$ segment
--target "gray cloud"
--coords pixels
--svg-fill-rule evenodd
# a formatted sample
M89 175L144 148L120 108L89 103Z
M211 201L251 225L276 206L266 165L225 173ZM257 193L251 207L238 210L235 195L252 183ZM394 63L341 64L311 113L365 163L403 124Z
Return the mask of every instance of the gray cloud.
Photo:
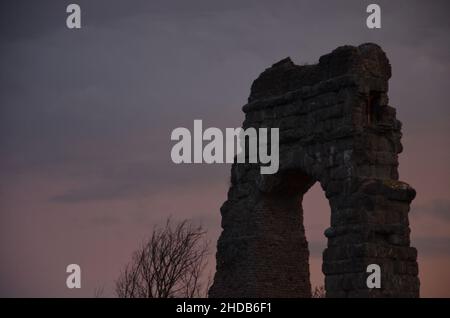
M423 237L413 238L412 245L416 247L419 252L419 256L446 256L446 257L450 256L450 238L446 237L435 237L429 236L431 237Z
M324 250L327 246L326 240L325 239L322 241L308 241L308 248L310 253L310 257L317 257L321 258Z
M14 10L23 20L4 17L5 29L19 42L3 44L1 67L5 75L0 77L1 87L9 87L8 94L2 95L1 141L6 157L16 165L25 159L24 165L30 165L36 160L40 170L45 161L54 166L55 160L66 162L72 160L72 147L83 147L83 141L94 137L101 142L128 140L135 137L137 126L148 136L167 135L178 123L189 124L195 116L217 121L220 117L237 126L241 120L240 107L245 101L250 83L261 71L275 60L291 55L300 62L312 62L335 46L350 43L356 44L366 41L373 34L362 28L354 28L362 23L359 18L341 19L344 14L355 15L364 8L364 4L326 2L315 5L310 2L285 1L280 4L269 2L228 2L194 1L189 3L136 1L131 5L118 1L80 3L86 14L86 28L77 33L71 33L64 28L59 7L52 2L39 2L33 10L25 10L24 1L16 4L9 3L3 12ZM394 34L386 39L386 50L396 59L395 51L389 52L402 43L414 49L416 53L445 59L449 41L442 41L448 33L448 24L438 19L444 10L433 10L419 2L412 4L404 5L393 4L386 16L386 28L379 31L383 35ZM411 21L405 29L389 26L400 19ZM22 28L35 32L29 37L22 37L13 32ZM343 31L327 32L338 22ZM359 30L348 37L343 27ZM311 36L313 31L325 35L320 40ZM445 6L445 2L439 2L434 8Z
M50 201L56 203L78 203L88 201L135 199L145 197L159 193L189 186L193 184L199 185L211 183L211 181L227 184L228 180L223 175L228 175L229 166L214 166L204 167L197 165L173 165L169 163L158 165L146 162L112 166L111 170L105 169L92 177L93 181L88 181L87 183L63 192L63 193L50 198Z
M417 218L423 217L430 216L438 219L443 222L450 222L450 200L444 199L437 199L424 204L412 205L411 212L411 217L419 217Z

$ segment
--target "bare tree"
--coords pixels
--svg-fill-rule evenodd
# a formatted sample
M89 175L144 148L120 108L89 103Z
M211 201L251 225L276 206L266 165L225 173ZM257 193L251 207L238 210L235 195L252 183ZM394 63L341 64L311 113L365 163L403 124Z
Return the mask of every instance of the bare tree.
M324 286L322 285L320 286L316 286L313 292L312 293L312 298L326 298L326 291Z
M209 280L205 282L203 277L206 265L209 248L209 243L206 238L206 233L201 226L194 226L186 220L174 225L169 218L164 227L154 229L151 238L134 253L131 261L125 268L116 282L116 293L121 298L161 298L184 297L189 298L206 296Z
M96 287L94 290L94 298L102 298L102 297L104 293L104 286L100 286L102 287Z

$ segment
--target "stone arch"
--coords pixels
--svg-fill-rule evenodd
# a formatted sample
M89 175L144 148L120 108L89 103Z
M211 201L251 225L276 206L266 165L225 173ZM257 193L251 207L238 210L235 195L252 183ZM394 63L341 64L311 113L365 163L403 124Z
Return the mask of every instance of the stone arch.
M223 230L217 245L217 269L212 287L209 292L210 297L311 297L309 277L309 253L305 236L301 203L302 197L315 182L319 181L331 206L331 223L324 233L329 243L323 254L323 267L327 297L417 297L419 293L417 250L410 246L408 217L409 205L416 193L408 184L398 180L398 155L401 151L401 124L396 118L394 108L388 105L388 80L392 74L390 64L381 48L374 44L365 44L358 47L343 46L322 57L317 65L297 66L288 57L263 72L253 84L248 102L243 108L245 115L244 128L280 128L280 167L275 175L261 175L258 164L233 163L228 198L221 208ZM374 263L381 266L382 288L370 289L366 286L367 266Z

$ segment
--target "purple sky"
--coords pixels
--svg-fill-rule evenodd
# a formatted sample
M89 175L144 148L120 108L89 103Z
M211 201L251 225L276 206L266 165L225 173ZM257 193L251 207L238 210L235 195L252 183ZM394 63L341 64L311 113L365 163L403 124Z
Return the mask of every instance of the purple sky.
M390 104L397 108L398 117L403 123L403 152L400 157L400 179L411 184L418 192L411 211L412 245L418 247L422 296L450 297L450 158L449 143L450 23L448 17L450 6L447 1L376 1L382 7L382 30L368 30L365 25L365 8L372 1L198 1L28 1L6 0L0 4L0 289L0 296L93 296L95 288L105 288L104 296L113 296L114 281L134 250L156 224L161 223L169 216L180 219L190 218L206 227L214 247L220 231L219 208L225 199L229 181L230 165L174 165L170 158L170 132L178 126L192 127L194 119L202 119L205 127L239 127L243 120L242 105L246 102L252 81L268 66L289 55L297 63L316 63L319 57L344 44L379 43L387 53L393 68L393 76L390 82ZM323 284L321 252L326 243L323 232L329 223L330 211L322 190L316 184L306 196L304 202L306 229L311 249L312 286ZM65 6L74 2L82 7L82 30L67 30ZM82 289L67 290L65 266L75 262L82 267Z

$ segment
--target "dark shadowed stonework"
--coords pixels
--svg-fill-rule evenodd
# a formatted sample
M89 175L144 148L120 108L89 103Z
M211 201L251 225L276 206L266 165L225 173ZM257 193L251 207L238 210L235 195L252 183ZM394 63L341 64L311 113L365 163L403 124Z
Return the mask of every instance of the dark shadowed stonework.
M343 46L322 57L316 65L297 66L288 57L263 72L253 83L248 103L242 108L246 115L243 127L280 128L280 169L276 175L261 175L258 164L233 164L231 174L231 184L227 199L221 209L223 231L217 245L217 271L209 293L210 297L311 297L309 274L309 253L303 225L303 212L301 204L303 196L315 182L320 182L331 206L331 226L324 231L329 244L323 253L323 271L326 276L325 285L328 297L419 297L419 284L416 248L410 247L408 215L409 206L415 195L415 190L405 183L398 180L398 155L402 150L401 139L401 123L396 118L396 110L388 104L388 80L391 75L391 68L385 54L378 45L365 44L358 47ZM381 266L381 289L368 289L366 285L366 266L373 263Z

